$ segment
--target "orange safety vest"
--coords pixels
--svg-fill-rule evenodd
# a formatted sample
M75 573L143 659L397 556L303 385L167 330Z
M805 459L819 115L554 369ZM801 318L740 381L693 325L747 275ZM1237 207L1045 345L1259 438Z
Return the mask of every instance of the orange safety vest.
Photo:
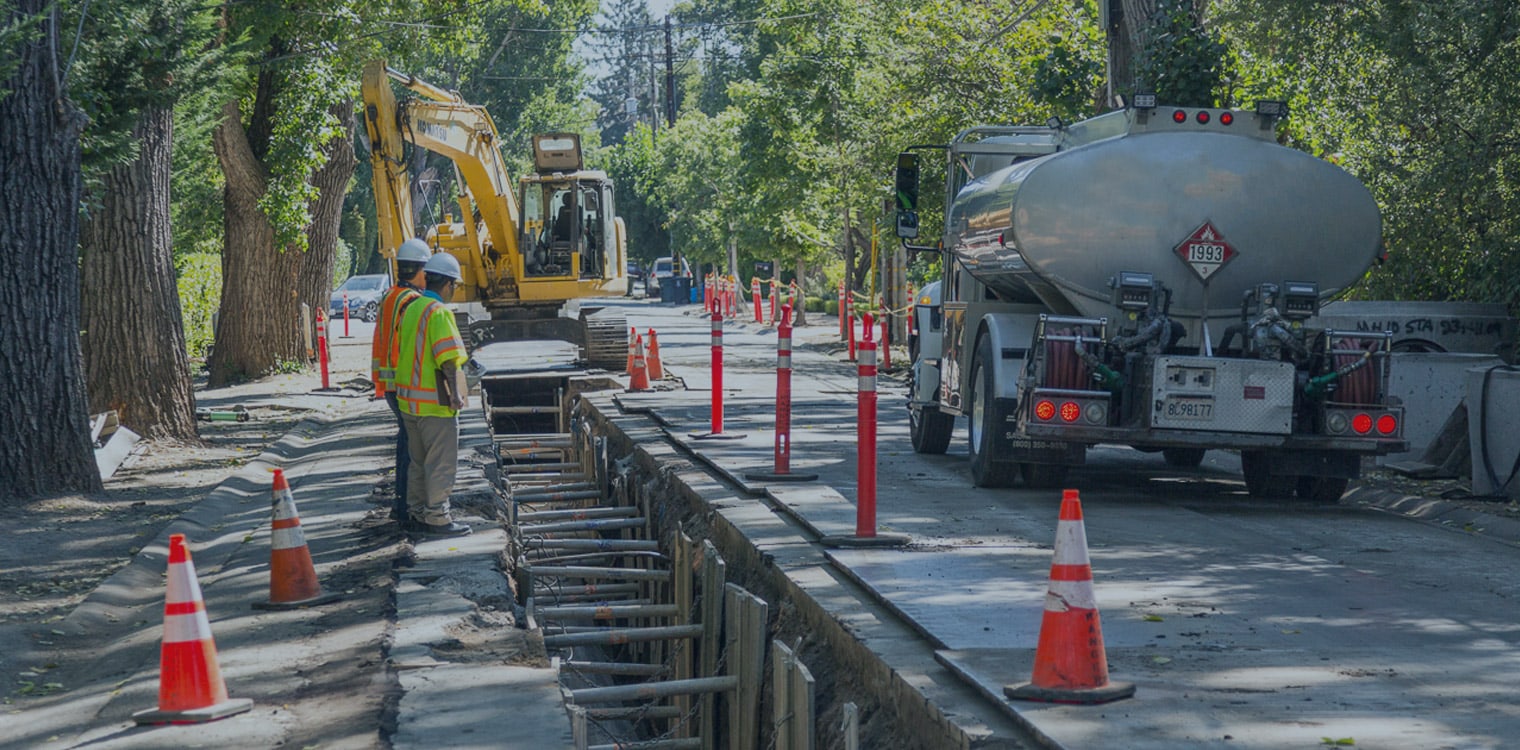
M391 389L394 378L397 349L395 335L400 319L399 311L413 298L421 293L409 286L397 285L390 288L382 300L372 339L371 375L376 397L381 398Z

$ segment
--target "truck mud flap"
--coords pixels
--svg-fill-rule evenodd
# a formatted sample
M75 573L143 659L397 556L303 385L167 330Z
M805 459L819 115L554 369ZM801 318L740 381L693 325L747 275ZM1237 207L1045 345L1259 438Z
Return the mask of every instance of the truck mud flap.
M1073 465L1085 465L1086 444L1032 438L1007 431L1003 437L1004 450L1000 451L999 459L1015 463L1027 463Z

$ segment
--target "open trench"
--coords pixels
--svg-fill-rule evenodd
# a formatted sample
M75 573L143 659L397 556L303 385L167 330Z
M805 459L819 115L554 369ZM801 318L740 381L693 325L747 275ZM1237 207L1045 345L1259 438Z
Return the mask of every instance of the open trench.
M509 573L525 627L540 630L568 701L577 748L983 748L1019 746L969 733L874 653L838 613L844 596L869 606L867 594L828 565L809 534L762 498L729 483L670 439L654 415L624 411L617 400L621 386L611 378L569 369L489 373L481 383L510 532ZM812 554L818 565L778 565L775 549L757 543L746 517L783 532L788 558Z

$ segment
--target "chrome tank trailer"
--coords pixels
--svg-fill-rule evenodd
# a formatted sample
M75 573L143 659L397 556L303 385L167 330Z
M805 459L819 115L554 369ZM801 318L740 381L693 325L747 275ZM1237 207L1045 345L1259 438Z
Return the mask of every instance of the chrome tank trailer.
M1039 302L1057 314L1103 317L1116 315L1110 282L1119 271L1148 273L1172 292L1170 315L1190 332L1183 344L1199 345L1197 321L1207 313L1215 341L1226 321L1240 316L1242 297L1262 283L1316 282L1321 299L1331 298L1360 279L1379 253L1381 221L1375 201L1359 180L1332 164L1275 143L1273 129L1242 113L1206 122L1192 110L1161 108L1147 113L1129 109L1050 131L1052 153L1019 160L973 179L960 190L947 214L945 243L970 273L1005 302ZM1183 257L1191 251L1197 264Z

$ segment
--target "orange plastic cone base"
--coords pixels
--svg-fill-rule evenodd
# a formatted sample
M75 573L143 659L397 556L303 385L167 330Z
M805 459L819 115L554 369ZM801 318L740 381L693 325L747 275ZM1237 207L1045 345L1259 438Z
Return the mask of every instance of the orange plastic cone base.
M650 385L643 345L641 336L635 341L635 351L632 368L630 372L630 381L629 390L635 391L648 390Z
M299 536L301 544L288 547L289 541L282 543L282 539L291 539L300 534L300 522L287 481L282 470L276 468L274 472L273 489L275 498L270 561L270 596L267 602L254 603L252 608L264 610L281 610L312 606L338 600L337 594L324 594L316 575L309 548L304 541L304 535ZM281 519L282 510L288 517Z
M176 533L170 537L169 580L166 595L164 641L161 645L159 697L157 708L133 713L136 724L193 724L216 720L252 709L252 701L247 699L230 700L219 668L214 641L211 636L198 584L194 581L194 572L184 535Z
M636 328L630 328L629 342L628 347L627 360L624 371L630 374L633 372L635 351L635 340L637 336Z
M663 379L663 367L660 359L659 348L656 333L654 329L650 329L649 334L649 339L650 343L646 362L647 368L647 377L652 381L657 381Z
M1064 492L1060 514L1049 588L1046 598L1031 682L1004 688L1005 695L1013 699L1076 704L1099 704L1131 696L1135 691L1132 683L1110 683L1099 613L1095 607L1091 575L1079 498L1075 489Z
M160 671L161 676L158 704L159 711L176 712L200 708L227 701L228 695L219 668L214 642L206 640L202 641L162 644Z

